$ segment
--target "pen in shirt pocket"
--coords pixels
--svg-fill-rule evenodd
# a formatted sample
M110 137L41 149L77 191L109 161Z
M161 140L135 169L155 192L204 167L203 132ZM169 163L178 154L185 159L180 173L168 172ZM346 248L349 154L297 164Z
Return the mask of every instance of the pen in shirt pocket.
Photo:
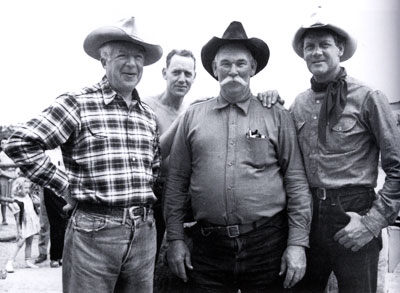
M260 133L259 133L258 129L254 130L252 130L249 128L246 133L246 138L266 138L266 135L264 135Z

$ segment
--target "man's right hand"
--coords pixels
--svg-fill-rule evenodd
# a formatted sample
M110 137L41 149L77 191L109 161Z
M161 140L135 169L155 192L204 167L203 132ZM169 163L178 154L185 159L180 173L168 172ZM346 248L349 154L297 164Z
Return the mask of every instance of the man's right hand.
M264 107L270 108L278 102L278 104L279 102L282 106L285 102L280 96L277 90L269 90L264 92L258 93L257 97Z
M168 264L173 273L183 280L185 283L188 280L186 272L186 268L192 270L193 268L191 264L191 259L190 252L186 244L183 240L175 240L168 243L168 250L167 254Z

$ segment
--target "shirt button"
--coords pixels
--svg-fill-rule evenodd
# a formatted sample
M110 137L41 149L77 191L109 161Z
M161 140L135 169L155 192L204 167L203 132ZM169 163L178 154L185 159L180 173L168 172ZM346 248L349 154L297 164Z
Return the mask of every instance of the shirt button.
M231 142L230 140L230 144L233 145L236 143L232 140Z
M339 125L338 130L341 131L342 129L341 125L340 127Z
M231 190L232 188L233 187L229 186L228 185L227 190Z
M320 104L320 100L316 100L316 103L319 104Z
M228 167L230 167L234 164L231 162L230 162L228 163Z
M132 162L135 162L136 160L136 158L134 157L132 157L130 158Z
M315 121L317 119L317 115L313 115L312 119L313 118Z

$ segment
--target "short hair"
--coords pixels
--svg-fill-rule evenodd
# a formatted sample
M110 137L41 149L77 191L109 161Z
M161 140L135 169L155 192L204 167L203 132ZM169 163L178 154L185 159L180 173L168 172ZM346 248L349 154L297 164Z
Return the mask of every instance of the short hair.
M194 61L194 71L196 68L196 60L193 54L190 50L182 49L184 50L173 49L173 50L169 52L166 58L166 68L168 68L171 62L172 57L175 55L181 56L184 57L191 57Z
M339 34L333 30L328 28L312 28L314 29L309 29L305 31L301 38L299 45L302 50L304 46L304 41L305 37L309 36L313 37L314 36L319 36L328 34L332 36L334 39L336 46L340 46L341 45L345 46L346 44L346 38Z

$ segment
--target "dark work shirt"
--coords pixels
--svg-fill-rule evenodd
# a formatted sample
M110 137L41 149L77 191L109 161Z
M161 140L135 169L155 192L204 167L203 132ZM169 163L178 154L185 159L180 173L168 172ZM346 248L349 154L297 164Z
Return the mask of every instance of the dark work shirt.
M251 95L245 102L230 104L220 96L191 106L186 112L180 122L170 155L170 165L165 197L165 207L168 240L183 239L183 222L185 214L184 206L187 188L191 196L191 202L195 220L222 226L255 222L264 217L270 217L284 210L288 210L289 224L289 237L288 244L307 246L311 214L311 198L298 144L294 124L289 112L280 106L275 106L271 109L264 108L256 98ZM258 135L245 135L250 131L257 131Z
M349 186L357 186L376 187L377 182L379 154L381 153L382 167L387 176L382 189L378 193L378 198L367 215L362 218L363 222L376 237L382 228L395 220L400 206L400 134L394 119L387 99L382 92L371 89L355 79L348 76L346 78L348 88L347 103L340 119L337 124L327 128L326 145L318 143L318 123L320 108L326 92L316 93L309 89L297 97L291 109L296 124L300 147L303 153L305 165L310 187L316 187L334 189Z

